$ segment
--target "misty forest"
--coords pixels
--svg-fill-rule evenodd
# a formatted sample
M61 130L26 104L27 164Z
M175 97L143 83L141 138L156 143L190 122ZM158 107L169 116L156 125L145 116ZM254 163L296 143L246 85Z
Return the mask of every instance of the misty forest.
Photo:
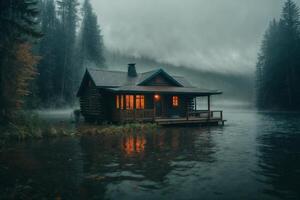
M300 2L296 0L228 0L223 2L206 0L164 0L154 1L126 0L117 2L110 0L0 0L0 199L205 199L300 199L300 193L297 185L300 178L300 123Z
M97 21L97 17L93 11L89 1L85 1L80 9L78 0L69 0L57 1L51 0L39 1L34 0L30 1L1 1L1 112L1 121L11 120L19 109L30 109L40 107L61 107L69 105L74 105L75 99L75 94L84 71L84 66L90 63L102 67L104 66L103 43L99 26Z
M274 19L270 24L266 32L261 46L261 50L258 57L257 66L257 107L264 109L288 109L290 110L299 109L300 95L300 53L300 28L299 7L293 1L289 0L286 3L282 11L282 14L279 20Z

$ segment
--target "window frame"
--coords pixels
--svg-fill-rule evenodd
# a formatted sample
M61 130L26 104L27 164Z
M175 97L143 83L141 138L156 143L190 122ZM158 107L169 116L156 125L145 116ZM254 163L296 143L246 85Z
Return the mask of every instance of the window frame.
M118 110L124 110L124 95L115 95L115 108Z
M135 98L135 106L137 110L141 110L145 109L145 96L143 95L136 95Z
M135 104L134 99L134 95L125 95L125 102L126 100L125 105L126 110L134 110L134 102Z
M117 104L115 104L116 108L116 109L120 109L120 97L121 96L117 95L116 96L115 102L116 101L115 103Z
M115 108L118 110L135 110L133 109L141 110L145 109L145 95L136 95L127 94L123 95L115 95Z
M172 107L177 107L175 108L179 107L179 96L172 96Z

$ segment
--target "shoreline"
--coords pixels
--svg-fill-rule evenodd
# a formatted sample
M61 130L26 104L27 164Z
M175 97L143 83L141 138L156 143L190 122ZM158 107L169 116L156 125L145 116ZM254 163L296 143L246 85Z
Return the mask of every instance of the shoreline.
M1 131L0 140L1 144L8 142L20 141L35 140L49 139L56 138L71 137L92 136L100 135L105 134L119 134L128 133L134 131L142 131L142 132L156 129L159 125L152 123L137 123L116 125L112 124L101 125L95 124L90 124L82 122L77 124L73 122L68 122L67 120L56 123L52 123L48 121L39 119L39 121L34 123L34 126L32 123L20 124L15 124L11 123L5 126L0 126L0 133Z

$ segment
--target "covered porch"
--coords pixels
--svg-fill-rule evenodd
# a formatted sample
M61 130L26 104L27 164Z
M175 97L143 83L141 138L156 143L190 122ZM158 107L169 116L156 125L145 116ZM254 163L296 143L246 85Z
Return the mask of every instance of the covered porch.
M154 95L154 110L155 122L161 125L182 124L220 124L224 125L223 115L223 111L213 110L211 108L211 95L206 95L196 96L189 94L182 94L177 96L172 95L171 98L168 95ZM164 108L161 112L157 107L158 104L162 104ZM198 106L201 101L202 106ZM156 96L160 96L157 99Z
M223 111L211 110L211 95L195 95L188 94L148 93L130 94L126 94L120 94L116 95L116 109L114 113L114 121L122 123L139 122L153 122L162 125L191 124L200 124L217 125L221 124L224 125L225 120L223 120ZM202 104L206 104L206 108L199 109L198 102L202 102Z
M218 124L224 125L224 124L226 120L223 120L223 111L209 111L211 112L205 111L195 111L194 113L197 115L192 115L192 114L186 117L172 118L156 118L155 121L157 124L162 125L167 125L186 124L199 124L216 125L220 125Z

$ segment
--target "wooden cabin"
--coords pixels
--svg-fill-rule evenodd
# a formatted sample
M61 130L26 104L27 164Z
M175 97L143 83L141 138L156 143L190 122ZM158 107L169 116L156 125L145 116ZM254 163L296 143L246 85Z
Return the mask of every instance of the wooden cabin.
M154 122L162 125L173 124L224 124L223 115L223 111L215 111L211 110L211 96L223 93L216 90L211 90L201 89L193 86L184 77L171 75L164 70L160 69L143 73L137 73L135 64L129 64L127 72L119 71L111 71L99 69L87 69L83 78L81 85L77 94L80 100L80 106L81 112L87 122L107 122L120 123L143 122ZM207 102L207 109L201 110L197 110L197 101L203 99Z

